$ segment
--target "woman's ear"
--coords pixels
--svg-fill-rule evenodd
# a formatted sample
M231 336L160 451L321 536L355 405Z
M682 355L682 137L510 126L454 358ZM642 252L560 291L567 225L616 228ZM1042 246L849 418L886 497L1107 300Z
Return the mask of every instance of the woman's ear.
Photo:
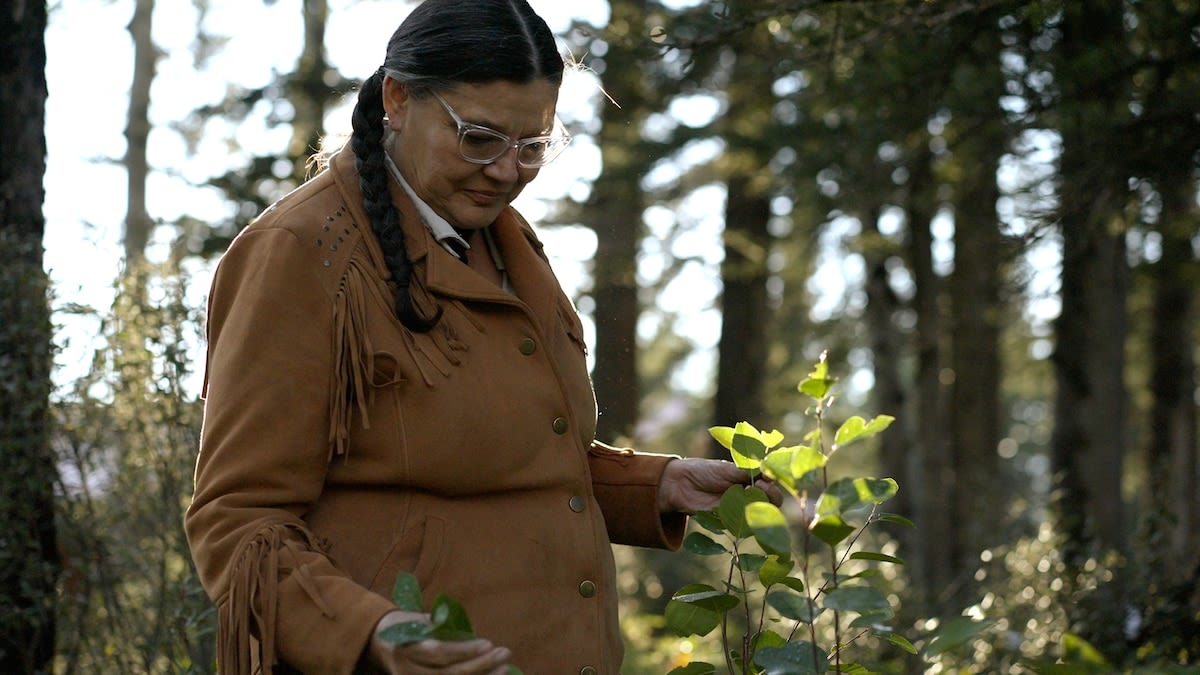
M389 76L385 76L383 87L383 105L387 118L386 122L390 130L394 132L401 132L405 114L410 97L407 86Z

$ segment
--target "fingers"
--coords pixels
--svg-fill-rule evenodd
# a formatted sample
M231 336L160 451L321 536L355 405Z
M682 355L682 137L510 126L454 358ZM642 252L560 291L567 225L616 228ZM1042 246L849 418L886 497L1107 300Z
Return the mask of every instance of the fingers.
M448 641L428 640L397 647L384 661L389 673L409 675L421 675L436 673L443 675L491 675L495 672L504 675L512 655L509 649L492 645L489 641L479 639L466 641Z

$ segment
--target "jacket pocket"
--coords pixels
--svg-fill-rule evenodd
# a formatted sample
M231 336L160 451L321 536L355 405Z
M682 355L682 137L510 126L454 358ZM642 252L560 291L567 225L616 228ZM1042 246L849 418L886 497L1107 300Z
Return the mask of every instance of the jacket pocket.
M445 524L442 519L434 516L428 516L417 522L403 527L395 533L392 545L371 582L370 587L390 597L396 575L403 570L416 576L423 590L428 594L433 587L432 582L441 564L445 530Z

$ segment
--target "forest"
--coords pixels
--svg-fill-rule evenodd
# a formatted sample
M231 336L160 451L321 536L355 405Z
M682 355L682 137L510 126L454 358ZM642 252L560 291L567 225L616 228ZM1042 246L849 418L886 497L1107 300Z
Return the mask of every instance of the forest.
M838 388L830 422L884 414L896 421L853 453L830 459L830 474L889 477L900 487L885 509L910 527L871 528L865 540L881 552L865 577L889 601L887 640L824 635L826 651L844 647L871 667L768 668L760 672L999 673L1200 673L1200 339L1200 0L595 0L586 3L531 1L551 22L573 71L558 106L575 144L538 180L554 186L521 202L586 323L601 440L651 451L729 458L708 429L742 423L800 438L812 422L797 388L824 353ZM216 611L196 578L181 523L190 498L203 406L196 383L203 374L205 295L214 264L234 236L266 207L311 176L313 154L338 142L356 86L375 66L343 71L330 58L338 16L368 8L386 24L371 54L382 58L385 38L415 3L398 0L59 0L4 3L0 72L4 147L0 164L0 673L209 673L215 670ZM47 191L48 101L74 84L48 82L49 30L86 9L114 17L129 55L115 72L123 126L107 139L117 151L84 160L119 173L119 191L75 186L73 196ZM674 593L691 582L721 579L711 557L616 547L627 675L706 672L688 662L725 662L719 637L673 633L663 618ZM90 284L110 290L104 302L84 301L47 271L49 213L63 212L46 194L89 202L79 221L118 209L115 275L100 279L87 255L76 263ZM160 115L168 61L215 80L182 115ZM287 63L256 83L212 64L246 40ZM234 35L209 19L232 6L289 20ZM155 28L182 16L186 36L168 47ZM208 174L194 168L203 156L222 158ZM76 125L88 118L87 100L73 107ZM206 208L181 206L179 195L194 195ZM87 80L88 63L74 62L71 75Z

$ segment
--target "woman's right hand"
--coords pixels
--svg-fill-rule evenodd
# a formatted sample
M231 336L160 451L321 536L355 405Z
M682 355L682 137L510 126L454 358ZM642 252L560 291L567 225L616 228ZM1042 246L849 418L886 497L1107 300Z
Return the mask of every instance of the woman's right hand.
M429 615L396 610L384 615L377 623L368 648L368 658L375 665L391 675L423 675L427 673L439 673L445 675L506 675L511 652L508 648L495 646L489 641L482 639L459 641L426 640L400 645L386 641L380 637L381 631L395 624L415 621L428 622Z

